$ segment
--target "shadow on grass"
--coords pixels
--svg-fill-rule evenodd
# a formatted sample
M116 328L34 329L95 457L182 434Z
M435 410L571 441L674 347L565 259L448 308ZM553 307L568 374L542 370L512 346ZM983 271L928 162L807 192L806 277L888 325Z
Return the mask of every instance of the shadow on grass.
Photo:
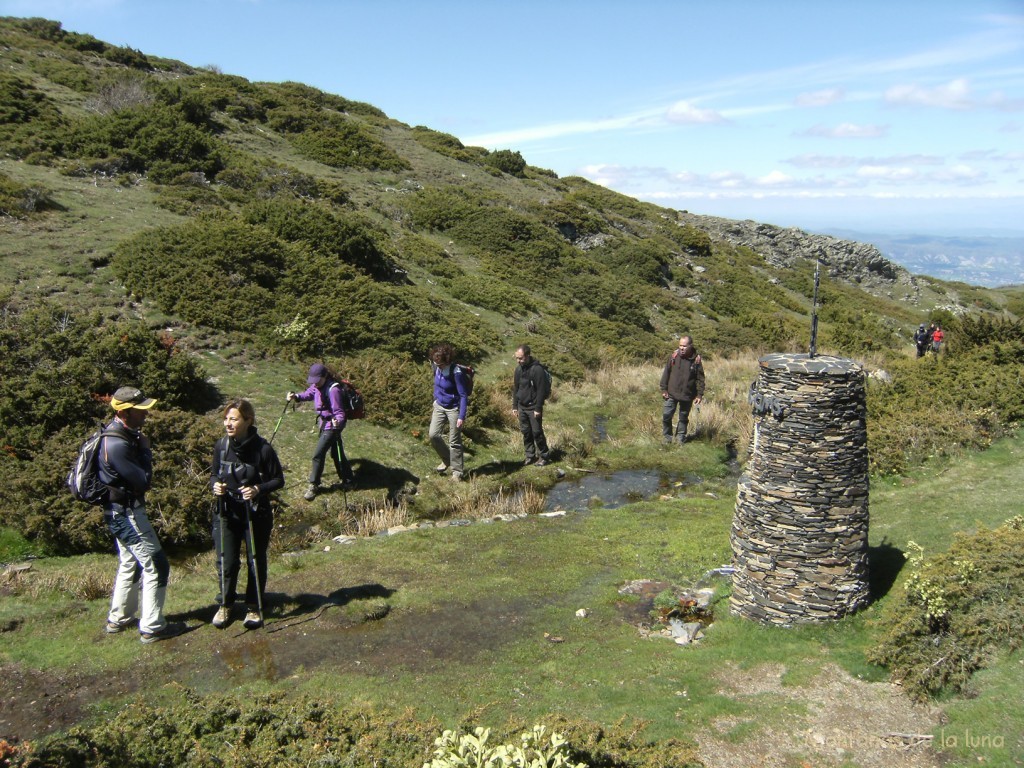
M327 595L307 593L280 598L275 602L288 602L295 605L291 609L278 613L271 611L269 617L274 619L273 626L268 626L267 632L275 632L318 619L329 607L341 607L356 600L385 599L393 595L395 591L378 583L370 583L349 587L341 588ZM364 620L372 620L383 617L371 612L364 616ZM266 595L272 606L275 601L273 595Z
M879 545L868 548L869 574L869 589L872 601L877 601L888 594L907 559L902 550L884 539Z
M361 490L386 489L388 501L395 501L419 484L421 478L405 468L387 466L368 459L357 459L352 462L356 477L356 489Z

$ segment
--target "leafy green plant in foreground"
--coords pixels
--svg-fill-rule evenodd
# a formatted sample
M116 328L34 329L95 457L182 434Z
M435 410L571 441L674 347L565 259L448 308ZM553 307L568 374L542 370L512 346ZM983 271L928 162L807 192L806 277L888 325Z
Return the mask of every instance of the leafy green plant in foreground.
M452 730L446 730L435 741L434 759L424 764L424 768L587 768L586 763L572 763L566 740L562 735L553 731L545 741L546 726L536 724L531 731L522 733L520 745L504 744L490 747L487 743L491 729L476 727L471 734L456 735Z
M924 559L923 550L912 542L910 546L915 552L907 564L911 570L902 595L887 606L883 621L887 629L877 649L869 653L869 661L888 666L910 694L918 699L947 692L959 693L966 689L974 672L988 665L997 654L1012 651L1021 646L1020 626L1024 625L1024 563L1019 556L1024 546L1024 518L1017 516L994 530L983 529L971 536L959 535L948 552L929 559Z

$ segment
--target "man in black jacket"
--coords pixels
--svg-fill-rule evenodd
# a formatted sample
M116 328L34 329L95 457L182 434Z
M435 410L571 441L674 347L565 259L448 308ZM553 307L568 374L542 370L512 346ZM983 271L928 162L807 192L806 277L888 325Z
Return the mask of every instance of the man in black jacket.
M524 466L534 463L538 466L543 466L549 461L549 449L543 429L543 405L549 394L547 375L542 365L532 358L530 347L525 344L516 349L515 358L518 363L515 371L512 395L512 414L518 417L524 442L525 454Z
M120 387L110 401L116 417L106 429L98 459L98 477L109 489L103 508L106 522L117 543L119 562L106 628L106 633L119 633L133 623L137 611L141 642L149 643L179 634L184 627L166 622L163 609L170 568L168 559L146 514L145 493L153 482L152 453L148 437L141 432L148 413L156 401L133 387Z
M665 444L673 443L673 418L678 405L679 417L676 436L680 444L685 443L687 438L688 418L693 404L699 404L702 400L705 388L705 378L701 359L694 348L691 337L685 335L679 339L678 348L671 356L664 367L660 383L663 400L663 432Z

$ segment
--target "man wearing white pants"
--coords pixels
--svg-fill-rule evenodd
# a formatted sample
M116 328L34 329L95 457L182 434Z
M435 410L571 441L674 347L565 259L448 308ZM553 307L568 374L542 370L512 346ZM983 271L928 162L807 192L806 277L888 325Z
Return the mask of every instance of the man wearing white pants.
M116 541L119 561L106 628L106 633L117 633L129 627L138 610L140 639L144 643L151 643L180 633L182 628L168 623L163 614L164 603L170 568L168 560L146 514L144 495L152 480L152 452L148 438L141 433L148 411L157 402L134 387L121 387L110 400L116 416L106 429L98 457L100 480L108 486L107 498L103 503L105 520Z

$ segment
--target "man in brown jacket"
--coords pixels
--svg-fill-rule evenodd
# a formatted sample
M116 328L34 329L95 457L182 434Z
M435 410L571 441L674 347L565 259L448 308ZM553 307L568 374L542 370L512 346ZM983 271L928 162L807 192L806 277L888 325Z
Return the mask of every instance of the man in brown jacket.
M667 445L673 442L673 420L677 405L679 413L678 425L675 434L680 445L685 443L687 438L688 419L692 404L699 404L702 400L705 388L705 378L701 359L694 348L691 337L684 336L679 339L678 348L667 361L661 377L660 386L664 402L662 419L664 440Z

